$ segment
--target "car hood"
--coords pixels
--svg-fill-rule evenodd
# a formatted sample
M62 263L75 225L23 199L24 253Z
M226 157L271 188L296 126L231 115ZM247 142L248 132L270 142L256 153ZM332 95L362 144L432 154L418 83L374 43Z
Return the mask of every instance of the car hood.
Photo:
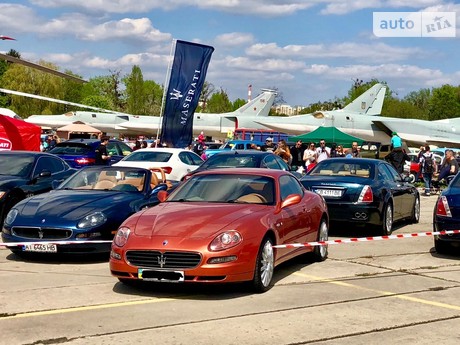
M212 236L223 230L229 230L237 228L239 224L248 221L247 217L260 213L264 213L269 206L246 204L225 204L219 203L211 204L180 202L166 202L155 207L145 210L138 220L134 231L137 236L144 236L148 237L161 236L188 238L204 238ZM255 216L261 218L261 215Z
M90 213L97 211L101 212L120 204L121 201L128 203L132 200L136 200L140 197L134 193L128 193L104 191L87 191L65 190L56 190L42 194L23 200L14 207L19 210L20 214L15 222L27 219L46 219L50 221L53 219L65 221L79 220Z

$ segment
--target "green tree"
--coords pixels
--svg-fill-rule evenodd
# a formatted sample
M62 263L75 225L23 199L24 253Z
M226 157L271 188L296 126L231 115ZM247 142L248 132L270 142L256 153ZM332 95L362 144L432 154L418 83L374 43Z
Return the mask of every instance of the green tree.
M207 110L207 104L209 99L214 92L215 90L215 86L207 81L205 81L202 88L199 101L200 105L197 107L196 112L210 112L208 111Z
M221 88L219 92L217 92L213 93L208 102L207 107L207 112L212 113L223 113L232 111L232 104L229 99L227 93Z
M246 100L240 98L236 99L236 100L232 102L232 110L234 111L243 106L247 103Z
M53 98L64 99L64 79L32 68L17 64L11 64L1 78L1 83L2 87L13 90ZM22 116L27 116L33 114L51 114L62 113L64 109L64 105L53 102L11 95L9 107L14 111ZM58 70L56 66L48 62L43 61L39 61L40 65Z
M403 99L408 102L417 108L419 114L418 118L427 120L429 111L429 103L431 96L431 90L427 88L417 91L413 91L407 94Z
M157 116L161 116L161 109L163 93L164 89L161 85L152 80L144 81L144 86L143 84L144 89L145 99L144 114L148 115Z
M450 85L444 85L439 88L433 89L431 98L428 103L428 116L429 120L436 120L443 119L452 118L460 116L460 86L455 87Z
M126 111L131 114L139 115L145 113L145 107L146 101L144 83L142 72L139 66L135 65L132 69L131 74L124 78L123 81L126 87Z

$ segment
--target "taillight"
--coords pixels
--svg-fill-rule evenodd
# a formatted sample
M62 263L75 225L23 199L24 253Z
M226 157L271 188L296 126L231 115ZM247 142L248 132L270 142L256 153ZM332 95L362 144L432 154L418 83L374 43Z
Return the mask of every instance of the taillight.
M359 196L358 201L359 202L363 202L368 203L373 202L373 193L371 188L369 185L365 185L362 190Z
M173 170L172 167L162 167L162 168L166 174L170 174L172 171Z
M89 158L79 158L74 161L79 165L91 165L95 164L95 159Z
M445 196L441 196L438 200L437 202L436 211L436 215L440 216L451 217L453 217L452 216L448 202L446 197Z

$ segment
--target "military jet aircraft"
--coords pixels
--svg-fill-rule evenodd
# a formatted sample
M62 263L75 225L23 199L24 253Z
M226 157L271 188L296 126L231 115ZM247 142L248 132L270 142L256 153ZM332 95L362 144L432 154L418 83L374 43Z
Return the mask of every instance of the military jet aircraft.
M373 142L389 143L393 132L395 132L410 146L418 146L426 143L441 146L460 146L460 118L446 119L434 121L430 121L415 119L396 118L379 116L381 109L380 99L376 100L368 111L363 112L356 109L358 98L344 109L328 111L318 111L314 113L305 115L294 116L282 119L271 117L257 120L259 124L270 129L295 135L311 132L321 126L334 126L348 134ZM382 88L380 92L384 92Z
M107 113L99 112L103 109L96 109L99 111L75 111L60 115L34 115L27 117L26 121L40 126L44 126L54 128L77 122L81 122L92 126L108 133L133 134L156 135L161 125L161 118L157 116L152 116L132 115L124 113ZM202 131L206 132L206 136L221 137L230 130L235 130L242 123L247 123L246 119L260 119L268 116L271 107L274 101L276 94L275 90L262 89L262 93L246 104L232 112L219 114L203 113L195 113L193 122L194 134L197 135ZM0 89L1 92L17 93L15 91ZM251 121L251 123L263 129L263 127ZM74 103L68 105L79 105ZM36 95L29 95L36 98ZM59 101L63 103L66 101Z

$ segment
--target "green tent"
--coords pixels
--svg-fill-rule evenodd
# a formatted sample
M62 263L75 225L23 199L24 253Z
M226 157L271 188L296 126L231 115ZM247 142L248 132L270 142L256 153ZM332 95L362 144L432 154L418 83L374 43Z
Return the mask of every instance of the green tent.
M357 141L358 145L362 145L365 140L347 134L341 131L335 127L324 127L320 126L315 130L309 133L304 134L297 136L288 137L288 142L294 142L300 140L303 142L311 142L318 143L321 139L325 140L327 144L331 145L333 143L347 147L351 147L353 141Z

